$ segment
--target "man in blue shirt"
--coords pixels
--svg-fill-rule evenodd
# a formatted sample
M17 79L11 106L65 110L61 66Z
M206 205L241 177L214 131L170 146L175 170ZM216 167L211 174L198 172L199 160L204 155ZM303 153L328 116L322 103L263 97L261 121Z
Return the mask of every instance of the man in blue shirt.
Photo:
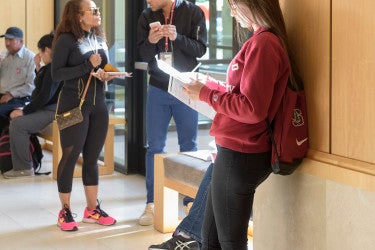
M23 107L30 99L31 94L34 88L35 68L34 58L35 54L24 46L23 33L21 29L17 27L9 27L4 35L0 35L0 38L5 37L5 44L6 50L0 58L0 133L9 123L9 115L11 111L17 108Z

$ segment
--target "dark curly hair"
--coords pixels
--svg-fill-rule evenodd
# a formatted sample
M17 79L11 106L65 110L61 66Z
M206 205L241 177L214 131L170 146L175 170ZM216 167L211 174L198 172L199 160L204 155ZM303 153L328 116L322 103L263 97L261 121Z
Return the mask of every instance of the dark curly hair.
M66 3L61 18L61 20L57 26L54 41L55 42L61 34L66 33L71 33L77 40L81 39L84 35L85 31L81 28L79 20L82 14L81 5L86 0L71 0ZM94 34L101 37L105 40L105 35L100 24L99 26L91 28Z
M52 49L52 45L54 36L54 32L52 30L52 32L41 37L37 44L38 49L39 49L43 52L44 52L46 48Z

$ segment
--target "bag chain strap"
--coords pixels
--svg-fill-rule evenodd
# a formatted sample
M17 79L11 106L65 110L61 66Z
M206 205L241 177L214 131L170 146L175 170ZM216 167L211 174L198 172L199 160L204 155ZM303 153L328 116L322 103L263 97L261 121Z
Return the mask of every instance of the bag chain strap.
M91 82L92 74L94 70L95 69L92 69L89 76L88 80L83 93L80 101L79 108L80 110L85 100L85 98L90 82ZM55 120L57 116L58 115L57 112L59 105L60 98L61 92L61 90L59 94L56 110L55 113Z
M85 98L89 85L91 81L92 76L94 69L92 69L89 76L88 80L83 93L81 99L79 107L81 109L82 106L85 100Z

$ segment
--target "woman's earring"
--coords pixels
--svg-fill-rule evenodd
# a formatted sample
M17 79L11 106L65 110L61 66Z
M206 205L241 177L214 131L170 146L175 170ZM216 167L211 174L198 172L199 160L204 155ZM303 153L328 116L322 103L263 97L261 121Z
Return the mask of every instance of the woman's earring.
M82 22L82 19L79 21Z

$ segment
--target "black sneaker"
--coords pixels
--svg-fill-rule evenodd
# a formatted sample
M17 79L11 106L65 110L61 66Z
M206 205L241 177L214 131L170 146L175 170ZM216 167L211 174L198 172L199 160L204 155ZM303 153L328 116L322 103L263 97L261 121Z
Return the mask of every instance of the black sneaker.
M149 246L148 250L199 250L199 246L198 242L190 238L188 239L182 236L178 235L173 235L173 237L169 240L159 245L153 245Z

